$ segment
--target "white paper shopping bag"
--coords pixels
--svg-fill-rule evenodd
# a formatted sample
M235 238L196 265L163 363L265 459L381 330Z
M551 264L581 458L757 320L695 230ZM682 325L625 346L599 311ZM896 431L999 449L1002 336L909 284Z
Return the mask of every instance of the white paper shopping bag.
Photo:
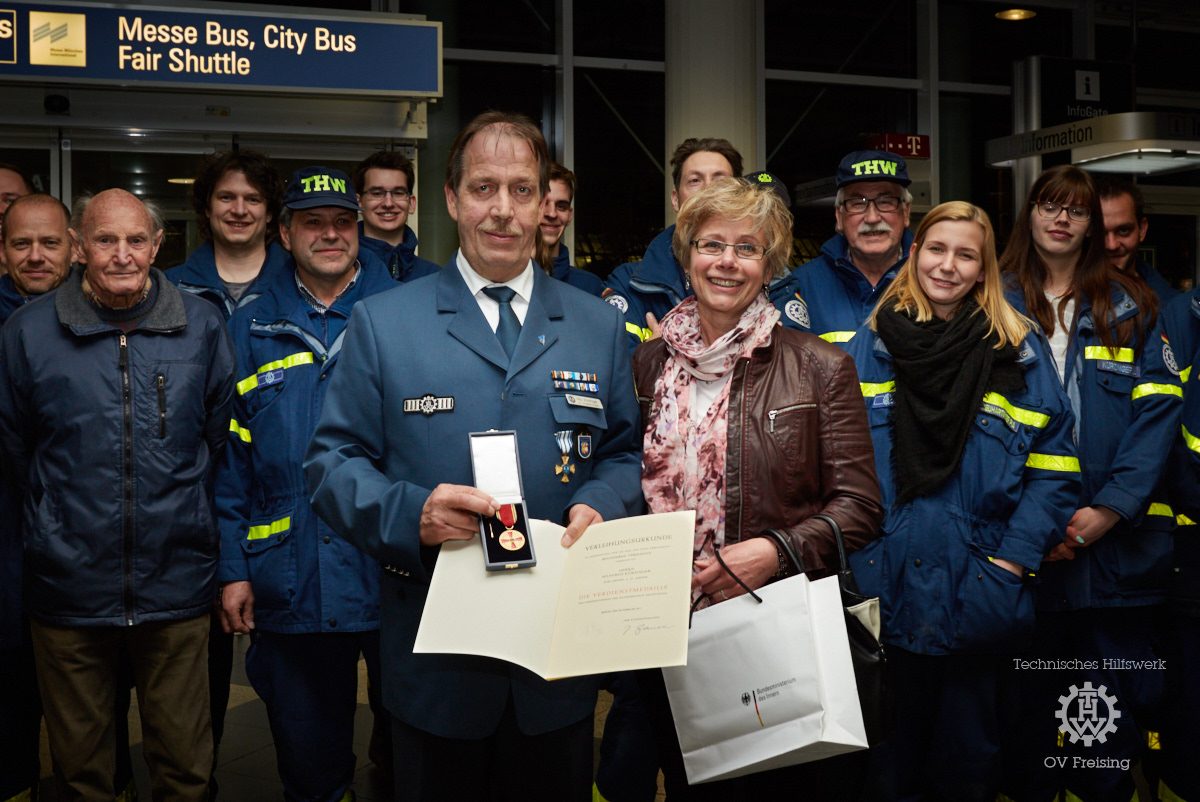
M744 595L696 612L691 622L687 666L662 669L689 783L723 779L816 760L868 747L849 650L838 582L835 576L811 582L802 574L766 586L756 591L763 603Z

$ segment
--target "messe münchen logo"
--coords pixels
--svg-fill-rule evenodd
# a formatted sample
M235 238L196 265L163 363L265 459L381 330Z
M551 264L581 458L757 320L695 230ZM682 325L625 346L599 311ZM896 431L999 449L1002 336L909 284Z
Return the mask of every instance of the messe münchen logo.
M1117 728L1116 721L1123 715L1117 708L1117 698L1108 694L1105 684L1094 687L1090 681L1081 686L1071 685L1067 694L1059 697L1060 707L1056 714L1060 722L1059 731L1068 736L1072 744L1082 740L1084 745L1090 747L1094 741L1105 743L1109 734L1114 733Z

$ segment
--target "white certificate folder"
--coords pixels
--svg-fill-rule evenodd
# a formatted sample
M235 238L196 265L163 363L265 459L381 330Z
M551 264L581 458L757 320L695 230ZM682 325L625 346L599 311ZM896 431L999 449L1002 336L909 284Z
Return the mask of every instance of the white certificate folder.
M569 549L559 544L564 528L545 520L532 520L530 528L539 558L538 565L525 571L496 573L479 571L480 545L474 541L456 541L443 544L435 567L414 648L415 653L458 653L492 657L518 664L547 679L686 664L694 519L694 510L614 520L594 525Z

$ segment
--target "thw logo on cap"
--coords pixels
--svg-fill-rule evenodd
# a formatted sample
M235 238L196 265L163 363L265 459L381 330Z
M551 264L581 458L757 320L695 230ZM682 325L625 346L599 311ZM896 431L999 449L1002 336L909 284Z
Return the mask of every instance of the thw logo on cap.
M850 166L856 177L867 175L885 175L893 177L897 176L898 165L892 161L873 159L851 164Z
M320 174L300 178L303 193L316 192L323 192L332 191L342 193L346 192L346 180L333 177L327 174Z

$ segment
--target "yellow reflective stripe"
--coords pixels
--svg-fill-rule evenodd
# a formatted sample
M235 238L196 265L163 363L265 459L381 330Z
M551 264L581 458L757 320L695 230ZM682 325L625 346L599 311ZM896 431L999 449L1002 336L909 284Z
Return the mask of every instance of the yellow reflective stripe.
M305 364L313 364L314 356L312 352L300 352L265 364L259 367L254 374L239 381L235 387L240 396L258 387L258 375L278 369L285 369Z
M625 325L627 332L635 337L641 342L645 342L653 338L653 333L651 329L641 327L631 322L626 322Z
M864 398L869 398L890 392L894 392L895 388L895 381L888 381L877 383L860 382L861 391Z
M1029 468L1061 472L1080 472L1080 467L1078 459L1072 456L1067 456L1036 453L1030 453L1025 464Z
M268 524L258 525L249 527L247 535L247 540L255 540L268 538L272 535L284 532L290 530L290 516L285 517L274 521Z
M1191 371L1192 367L1188 366L1181 371L1179 375L1182 384L1186 384L1190 376Z
M242 427L236 419L231 418L230 422L229 431L238 437L243 443L251 443L251 434L249 429Z
M1157 394L1172 395L1182 398L1183 392L1181 387L1173 384L1155 383L1143 383L1134 387L1131 394L1132 400L1137 400L1143 397Z
M3 802L31 802L32 798L32 794L31 789L24 789L14 796L8 798Z
M1168 504L1158 502L1154 502L1149 505L1146 515L1149 515L1174 518L1175 515L1172 509Z
M1190 450L1200 453L1200 437L1191 434L1188 430L1186 426L1181 426L1182 435L1185 443Z
M1001 408L1013 419L1021 423L1038 428L1044 428L1050 421L1049 415L1028 410L1014 405L1006 398L998 393L990 392L983 397L983 405L990 404Z
M1186 802L1186 800L1178 795L1168 787L1165 781L1160 779L1158 790L1158 797L1161 802Z
M1111 349L1104 346L1086 346L1084 350L1084 355L1086 359L1111 361L1125 363L1133 363L1135 357L1134 350L1130 348L1117 348Z
M832 331L817 335L823 340L830 343L843 343L848 342L854 337L855 331Z
M1196 522L1188 517L1187 515L1180 513L1176 515L1176 526L1195 526Z

